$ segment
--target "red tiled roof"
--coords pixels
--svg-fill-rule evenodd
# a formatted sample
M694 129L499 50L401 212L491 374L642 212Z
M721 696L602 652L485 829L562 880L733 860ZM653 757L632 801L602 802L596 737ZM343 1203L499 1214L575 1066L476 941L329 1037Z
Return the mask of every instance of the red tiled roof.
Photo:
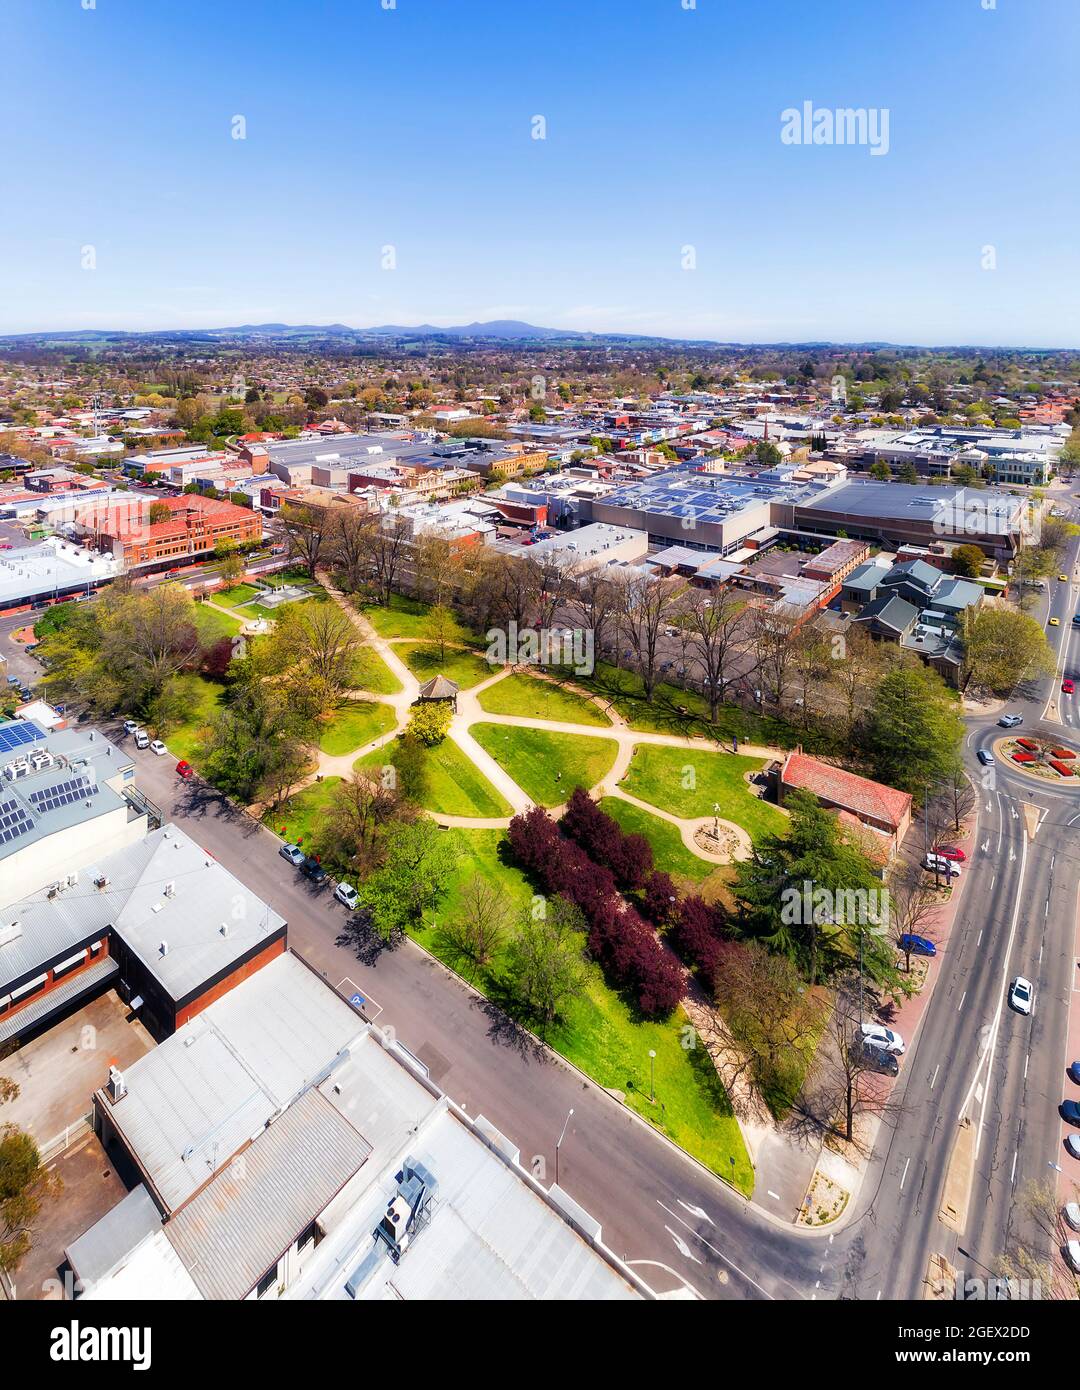
M822 762L798 751L788 755L782 771L782 783L787 787L806 790L823 800L853 812L857 815L886 823L896 829L910 810L912 798L909 794Z

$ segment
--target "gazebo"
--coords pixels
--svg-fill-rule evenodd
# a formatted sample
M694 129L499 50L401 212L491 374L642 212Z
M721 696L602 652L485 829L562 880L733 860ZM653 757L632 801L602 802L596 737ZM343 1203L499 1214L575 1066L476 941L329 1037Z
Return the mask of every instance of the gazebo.
M422 701L449 701L455 713L457 712L457 698L459 691L459 685L439 673L419 687L418 698Z

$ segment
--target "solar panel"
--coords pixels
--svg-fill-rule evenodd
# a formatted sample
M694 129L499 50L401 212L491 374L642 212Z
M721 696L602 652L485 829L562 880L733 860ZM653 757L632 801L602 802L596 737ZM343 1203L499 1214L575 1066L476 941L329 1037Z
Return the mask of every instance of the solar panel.
M0 752L7 752L26 745L43 739L45 735L37 726L30 722L15 721L10 723L0 726Z

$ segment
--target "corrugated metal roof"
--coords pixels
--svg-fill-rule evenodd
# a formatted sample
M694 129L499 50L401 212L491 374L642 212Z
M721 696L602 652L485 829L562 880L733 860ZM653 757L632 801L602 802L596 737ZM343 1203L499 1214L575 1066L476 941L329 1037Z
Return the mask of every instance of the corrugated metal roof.
M203 1295L209 1299L237 1300L245 1296L369 1157L370 1146L317 1090L309 1090L167 1223L165 1231Z
M161 1230L161 1215L144 1185L140 1184L130 1192L114 1207L65 1249L65 1254L77 1279L86 1284L97 1281L107 1276L149 1236Z
M113 976L118 974L118 965L111 958L105 957L85 970L76 974L36 1000L13 1013L0 1023L0 1044L20 1035L38 1022L67 1007L71 1002L100 987Z

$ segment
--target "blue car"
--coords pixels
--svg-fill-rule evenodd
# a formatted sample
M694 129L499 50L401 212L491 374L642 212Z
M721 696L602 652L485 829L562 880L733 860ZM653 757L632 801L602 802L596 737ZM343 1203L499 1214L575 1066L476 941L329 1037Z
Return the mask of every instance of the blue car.
M921 936L913 934L904 934L899 941L900 949L906 952L932 957L936 956L936 945L931 941Z

